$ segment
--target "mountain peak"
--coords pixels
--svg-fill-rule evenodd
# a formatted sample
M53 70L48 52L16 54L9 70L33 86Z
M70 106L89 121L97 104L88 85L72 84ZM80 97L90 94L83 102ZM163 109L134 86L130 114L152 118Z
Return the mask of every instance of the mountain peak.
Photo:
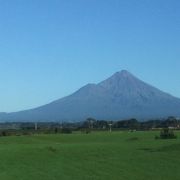
M113 76L117 76L128 77L133 76L131 73L126 70L122 70L120 71L115 73Z
M122 70L120 71L119 72L119 73L124 74L128 74L130 73L126 70Z
M132 83L133 82L139 79L137 78L132 74L126 70L122 70L122 71L117 72L107 79L103 81L99 84L107 86L106 85L110 86L108 85L112 84L111 85L113 84L117 86L119 84L123 85L122 84L122 83L124 84L126 82Z

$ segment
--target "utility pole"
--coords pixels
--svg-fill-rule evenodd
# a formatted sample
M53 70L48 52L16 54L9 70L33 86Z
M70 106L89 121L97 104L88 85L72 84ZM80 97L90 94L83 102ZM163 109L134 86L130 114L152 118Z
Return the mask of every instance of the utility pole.
M38 124L39 123L35 122L35 131L39 130L38 129Z
M112 132L112 126L113 124L111 122L107 125L109 125L109 131Z

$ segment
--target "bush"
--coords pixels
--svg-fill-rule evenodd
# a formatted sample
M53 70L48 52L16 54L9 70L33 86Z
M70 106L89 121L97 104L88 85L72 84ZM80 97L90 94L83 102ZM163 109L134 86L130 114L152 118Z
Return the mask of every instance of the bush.
M2 136L7 136L8 135L6 131L3 131L2 134Z
M23 134L21 135L29 136L27 135L32 135L32 133L27 131L25 131L21 133Z
M0 136L9 136L10 134L6 131L1 131L0 134Z
M66 134L72 134L72 130L69 128L63 128L61 131L61 133Z
M55 134L59 133L58 132L58 130L57 126L54 130Z
M91 133L91 130L88 128L84 129L81 129L81 133L87 134Z
M155 136L155 139L176 139L177 137L174 133L172 129L167 128L163 128L165 129L161 130L159 138L158 136Z

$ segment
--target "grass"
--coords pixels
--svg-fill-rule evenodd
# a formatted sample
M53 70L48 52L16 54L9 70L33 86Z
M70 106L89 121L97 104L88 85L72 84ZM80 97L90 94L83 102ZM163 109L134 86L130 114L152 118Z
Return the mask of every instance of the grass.
M157 132L135 132L131 133L125 132L115 132L111 133L105 132L96 132L98 133L85 134L55 135L40 135L30 136L8 137L0 137L0 180L7 180L65 180L122 180L163 180L180 179L180 139L164 140L155 140L154 136L160 134ZM176 135L180 134L178 131Z

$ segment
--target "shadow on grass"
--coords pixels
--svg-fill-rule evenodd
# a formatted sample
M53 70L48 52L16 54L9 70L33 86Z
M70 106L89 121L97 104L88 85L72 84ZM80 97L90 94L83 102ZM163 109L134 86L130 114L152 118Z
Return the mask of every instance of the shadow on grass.
M137 141L141 140L137 137L134 137L127 139L127 141Z
M56 153L57 151L57 149L51 146L50 146L46 148L49 149L47 150L53 153Z
M148 152L169 152L178 151L179 153L180 149L180 144L171 144L173 145L163 146L159 148L140 148L139 150L145 151Z

